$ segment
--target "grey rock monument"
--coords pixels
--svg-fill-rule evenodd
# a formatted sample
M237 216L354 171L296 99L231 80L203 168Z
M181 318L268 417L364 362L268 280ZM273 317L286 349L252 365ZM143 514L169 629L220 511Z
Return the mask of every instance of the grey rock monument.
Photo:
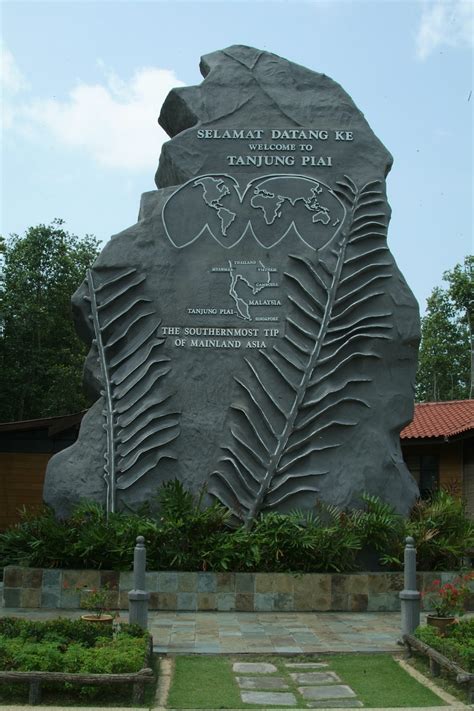
M158 120L172 138L163 146L156 178L158 189L143 195L138 223L111 238L73 298L76 330L91 347L85 368L85 386L97 400L83 420L78 442L49 461L43 498L64 516L81 497L105 502L110 512L148 500L163 482L176 478L195 491L205 483L209 493L231 509L236 520L250 522L262 511L313 507L318 500L345 506L355 505L364 491L378 495L406 514L418 491L402 460L398 432L412 417L419 324L418 307L385 242L390 215L384 181L393 160L345 91L331 79L269 53L243 46L234 46L202 57L203 84L170 91Z

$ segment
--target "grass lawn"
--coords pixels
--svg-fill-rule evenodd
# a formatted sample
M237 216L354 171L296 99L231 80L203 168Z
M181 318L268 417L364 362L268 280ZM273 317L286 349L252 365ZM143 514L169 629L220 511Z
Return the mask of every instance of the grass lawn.
M446 670L441 669L441 676L435 678L431 677L428 658L414 652L413 656L408 661L409 664L427 677L433 680L436 685L458 699L466 705L469 705L469 698L468 689L466 684L457 684L453 674L449 674Z
M380 654L362 655L352 655L337 655L325 658L331 667L355 692L360 700L368 707L405 707L442 706L447 704L430 690L419 683L402 669L389 655Z
M329 664L328 670L336 672L344 684L349 684L365 707L389 707L412 708L446 705L441 699L406 673L388 654L349 654L341 655L322 656L318 658L303 657L239 656L177 656L167 707L173 709L205 708L218 709L241 708L262 708L262 705L243 704L231 665L236 661L245 662L269 662L277 666L278 672L272 674L284 678L289 687L286 691L294 692L299 708L308 707L297 689L297 684L290 678L290 673L298 670L286 668L285 662L307 662L322 661Z
M176 663L167 703L167 707L180 709L193 708L214 708L218 709L235 708L251 708L251 706L242 704L239 691L232 670L232 660L225 656L209 656L177 656Z

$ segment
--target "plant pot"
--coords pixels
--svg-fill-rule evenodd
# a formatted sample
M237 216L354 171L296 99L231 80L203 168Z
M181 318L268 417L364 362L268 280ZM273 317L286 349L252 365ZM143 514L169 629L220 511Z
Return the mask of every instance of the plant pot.
M81 620L101 624L111 624L113 620L113 616L109 614L103 614L99 616L92 614L87 614L85 615L81 615Z
M446 633L449 627L450 626L455 623L456 618L454 616L446 617L440 617L433 615L428 614L426 619L428 625L436 627L438 629L441 636L445 636Z

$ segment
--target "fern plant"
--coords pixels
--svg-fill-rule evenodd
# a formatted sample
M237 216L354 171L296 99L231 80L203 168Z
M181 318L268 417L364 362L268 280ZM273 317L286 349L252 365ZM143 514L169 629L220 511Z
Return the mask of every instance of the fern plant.
M419 500L412 510L407 526L407 535L414 536L417 549L417 559L422 569L443 570L441 569L456 570L461 568L466 550L472 550L474 546L474 522L466 515L465 504L459 496L453 496L442 489L436 492L427 500Z
M370 546L380 553L392 550L399 541L404 541L404 535L405 521L401 515L397 514L391 505L382 501L378 497L365 493L361 498L365 505L365 509L355 509L350 513L351 525L360 537L362 546Z

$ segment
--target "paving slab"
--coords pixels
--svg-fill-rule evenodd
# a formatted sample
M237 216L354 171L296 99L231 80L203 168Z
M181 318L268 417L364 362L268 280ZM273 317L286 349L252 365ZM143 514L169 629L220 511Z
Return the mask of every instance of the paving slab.
M323 668L327 668L329 665L326 663L315 662L313 663L285 663L285 667L293 669L306 669Z
M306 705L310 708L328 709L333 708L339 709L352 708L359 708L363 707L363 703L356 699L329 699L322 701L308 701ZM371 711L375 711L373 708Z
M298 704L296 698L293 693L285 692L271 692L249 691L242 691L241 694L242 702L250 704L260 704L264 706L272 705L273 706L285 706L294 707Z
M200 645L202 632L214 637L214 652L225 654L237 653L314 654L322 652L372 651L399 652L397 643L400 633L400 613L305 613L291 612L283 613L261 612L150 612L149 617L149 627L154 639L155 651L162 653L177 653L169 645L169 621L173 620L172 631L176 630L175 624L184 620L193 625L196 632L196 638L187 642L188 649L184 649L184 639L180 645L180 653L206 653L210 651ZM167 619L167 628L162 627L161 619Z
M236 680L239 687L243 689L259 690L272 689L289 689L288 685L282 677L272 677L261 675L256 676L244 677L236 677Z
M310 686L298 687L298 690L305 700L339 699L351 697L355 697L356 695L350 687L346 685L338 685L334 684L332 685Z
M277 671L277 667L270 663L242 663L238 662L234 663L232 668L234 672L238 673L242 673L263 674L272 673Z
M341 683L341 680L335 672L328 671L326 672L317 672L295 673L290 674L291 677L296 683L308 685L315 684L324 684L337 682Z

